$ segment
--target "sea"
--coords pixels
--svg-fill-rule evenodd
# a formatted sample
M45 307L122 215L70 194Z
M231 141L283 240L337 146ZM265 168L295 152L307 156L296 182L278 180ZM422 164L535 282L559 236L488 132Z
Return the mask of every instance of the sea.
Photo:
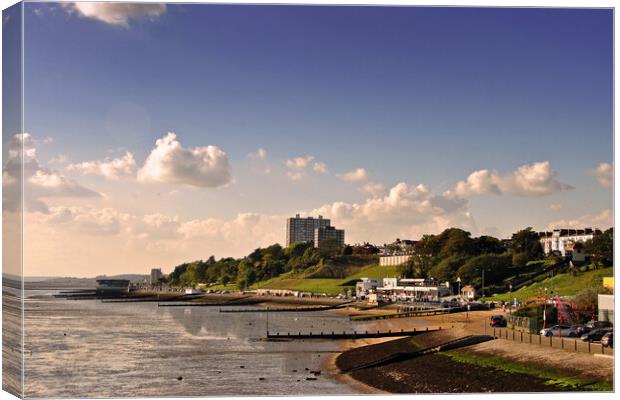
M220 307L158 307L158 303L111 303L98 300L72 300L55 298L52 291L26 291L24 305L24 397L130 397L288 395L318 395L357 394L357 390L340 379L336 379L337 372L326 369L327 359L340 352L342 342L326 340L265 341L266 332L332 332L374 330L375 322L356 322L337 312L235 313L220 313ZM321 371L319 376L310 371Z

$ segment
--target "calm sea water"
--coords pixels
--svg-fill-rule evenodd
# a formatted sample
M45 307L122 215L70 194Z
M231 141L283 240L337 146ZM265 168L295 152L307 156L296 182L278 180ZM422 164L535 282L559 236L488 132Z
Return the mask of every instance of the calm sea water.
M338 350L338 343L329 341L307 341L271 342L261 341L266 331L267 313L219 313L219 308L203 307L158 307L156 303L109 303L55 299L46 293L32 291L25 302L25 393L27 397L196 396L237 395L287 395L348 394L355 393L354 389L336 380L324 369L324 360ZM356 323L334 313L269 313L269 330L273 332L374 330L373 323ZM317 380L307 381L312 375L306 369L323 371Z

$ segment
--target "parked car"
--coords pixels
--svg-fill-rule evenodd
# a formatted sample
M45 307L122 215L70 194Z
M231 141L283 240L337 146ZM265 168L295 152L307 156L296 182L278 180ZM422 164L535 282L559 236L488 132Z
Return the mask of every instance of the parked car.
M601 340L601 344L605 347L609 347L613 348L613 331L608 331L610 332L605 333Z
M490 326L495 327L506 327L507 325L507 321L505 317L501 315L495 315L491 317L491 319Z
M613 323L612 323L608 321L591 321L586 324L586 327L591 329L592 330L594 329L609 328L613 327Z
M582 341L590 342L594 341L598 341L602 339L605 334L609 332L609 328L601 328L599 329L594 329L587 333L582 335L581 338Z
M554 326L540 330L540 335L545 336L552 336L573 337L578 337L577 332L571 326L561 325L554 325Z
M591 331L591 328L588 328L586 325L582 324L577 324L570 327L577 333L577 336L580 336Z

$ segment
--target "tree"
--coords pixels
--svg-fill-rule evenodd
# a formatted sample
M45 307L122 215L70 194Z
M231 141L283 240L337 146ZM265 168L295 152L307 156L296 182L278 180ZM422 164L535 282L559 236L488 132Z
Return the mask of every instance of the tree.
M512 258L512 263L515 267L516 266L522 267L526 265L529 260L528 254L525 252L516 252L518 253L513 253Z
M474 241L470 238L471 234L469 232L456 228L450 228L443 231L439 236L439 237L443 242L439 255L441 259L455 255L465 255L473 253L473 248Z
M237 283L239 287L244 289L249 287L255 282L256 278L256 273L248 258L246 258L239 263L237 279Z
M499 239L491 236L486 236L484 235L473 239L473 247L476 254L499 254L503 253L507 250Z
M321 241L318 249L319 253L322 257L332 257L340 254L342 246L339 243L337 239L332 238Z
M513 234L510 243L510 248L513 253L524 253L527 255L528 261L541 259L545 255L537 233L533 231L531 227L528 227Z
M430 269L429 272L429 276L441 282L448 281L456 281L456 273L463 264L467 261L468 257L460 255L453 255L449 257L442 260L437 264Z
M585 252L590 255L591 260L596 268L601 264L608 266L613 265L613 228L611 228L602 233L594 236L594 238L585 242L584 247Z
M482 281L482 272L484 269L485 277L485 285L492 285L501 283L502 280L510 276L511 272L510 268L512 263L512 257L510 253L498 254L489 254L473 257L469 259L458 269L457 274L465 284L470 284L476 287L481 287Z

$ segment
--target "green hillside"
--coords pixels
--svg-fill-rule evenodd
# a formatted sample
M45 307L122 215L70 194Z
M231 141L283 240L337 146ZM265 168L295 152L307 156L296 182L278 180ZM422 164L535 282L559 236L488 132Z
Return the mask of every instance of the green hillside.
M602 277L609 277L613 276L613 267L601 269L583 272L579 272L575 277L568 273L560 274L553 277L540 281L511 293L505 293L486 298L486 300L495 301L508 301L516 298L521 302L527 301L528 299L542 296L546 287L549 293L553 292L553 294L561 296L572 296L589 287L596 287L602 285Z
M339 294L348 289L354 289L356 281L364 277L372 278L395 277L399 275L397 266L386 266L372 265L361 269L357 272L342 279L324 278L306 278L302 276L296 276L289 273L283 274L270 280L257 283L251 289L284 289L333 295Z

